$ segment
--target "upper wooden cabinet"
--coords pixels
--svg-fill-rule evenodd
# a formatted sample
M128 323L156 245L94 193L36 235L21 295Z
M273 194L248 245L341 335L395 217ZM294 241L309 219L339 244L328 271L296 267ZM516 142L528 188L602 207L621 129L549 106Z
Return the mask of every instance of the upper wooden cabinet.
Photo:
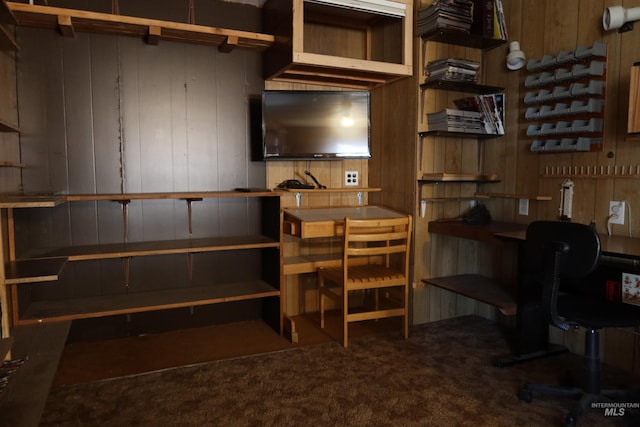
M268 0L263 7L264 32L275 36L275 43L263 55L264 79L345 87L359 89L370 89L412 75L412 51L413 5L412 0Z

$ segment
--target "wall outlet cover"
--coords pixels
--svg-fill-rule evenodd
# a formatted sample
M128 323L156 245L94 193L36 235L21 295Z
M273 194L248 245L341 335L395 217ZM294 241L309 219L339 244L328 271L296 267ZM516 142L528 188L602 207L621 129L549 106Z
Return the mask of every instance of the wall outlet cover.
M345 171L345 186L355 186L359 185L359 175L358 171Z

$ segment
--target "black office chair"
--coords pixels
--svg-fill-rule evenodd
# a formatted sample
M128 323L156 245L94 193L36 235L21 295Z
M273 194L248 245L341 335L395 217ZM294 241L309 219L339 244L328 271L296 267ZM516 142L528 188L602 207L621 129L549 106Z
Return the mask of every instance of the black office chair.
M532 401L534 393L581 398L565 418L565 425L573 425L590 408L592 402L640 402L638 391L628 390L601 390L601 370L599 352L599 329L609 327L631 327L640 325L640 307L619 302L607 301L604 297L605 292L593 292L593 284L584 279L599 266L601 247L598 234L589 226L575 223L555 221L536 221L529 225L526 233L523 286L539 286L542 309L550 324L565 331L572 327L585 327L584 373L582 387L569 387L544 384L526 384L518 393L518 398L528 402Z

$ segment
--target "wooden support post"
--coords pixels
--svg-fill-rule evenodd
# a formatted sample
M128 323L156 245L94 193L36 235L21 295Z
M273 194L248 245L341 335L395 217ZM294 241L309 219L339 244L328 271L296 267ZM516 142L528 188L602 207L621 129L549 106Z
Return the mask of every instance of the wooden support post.
M146 38L146 42L151 45L158 45L160 37L162 34L162 28L158 26L149 26L148 29L148 33Z
M58 21L58 27L61 34L66 37L74 37L74 31L72 23L70 16L62 15L58 15L57 19Z
M231 35L226 37L225 41L218 47L219 51L223 53L230 53L238 44L238 36L233 36Z

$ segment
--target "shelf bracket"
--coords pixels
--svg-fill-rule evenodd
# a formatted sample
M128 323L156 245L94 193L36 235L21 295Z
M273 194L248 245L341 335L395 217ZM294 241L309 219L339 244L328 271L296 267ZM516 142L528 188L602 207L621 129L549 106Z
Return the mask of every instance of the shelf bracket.
M295 196L296 202L296 207L301 207L302 201L302 193L300 192L296 192Z
M232 35L228 35L225 39L223 43L218 47L218 50L222 53L229 53L235 48L238 46L238 36Z
M128 237L128 206L131 201L132 200L126 199L122 200L116 200L117 202L121 204L122 208L123 224L123 237L125 242L127 241Z
M357 192L358 205L363 205L364 201L364 193L362 191L358 191L360 192Z
M71 17L67 15L58 15L57 20L59 30L62 36L69 37L75 37L74 30L72 23Z
M148 27L148 30L146 40L147 44L153 45L157 45L159 44L159 40L162 33L162 28L158 26L154 26L152 25Z
M185 200L187 204L188 216L188 230L189 234L192 234L192 202L195 201L201 201L204 199L200 198L187 198L183 200Z

